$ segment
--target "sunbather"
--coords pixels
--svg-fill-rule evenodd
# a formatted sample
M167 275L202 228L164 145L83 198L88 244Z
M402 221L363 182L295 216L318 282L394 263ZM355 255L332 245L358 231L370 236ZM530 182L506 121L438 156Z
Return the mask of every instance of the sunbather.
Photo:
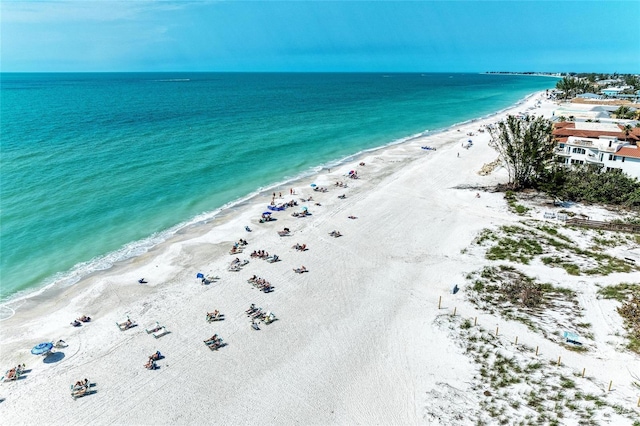
M155 351L157 352L153 354L148 358L153 361L161 359L162 356L160 352L159 351Z
M76 319L77 320L75 320L69 324L73 325L71 326L77 327L81 325L81 322Z
M347 217L350 219L356 219L358 218L352 215L351 215Z
M148 369L155 369L156 367L155 362L154 360L150 358L147 363L144 364L144 367Z
M123 324L123 328L126 329L130 328L131 327L133 323L132 322L130 319L127 319Z
M81 317L77 319L82 322L87 322L91 321L91 318L85 315L84 315Z
M14 380L16 377L17 373L15 368L12 368L6 372L5 379L6 380Z

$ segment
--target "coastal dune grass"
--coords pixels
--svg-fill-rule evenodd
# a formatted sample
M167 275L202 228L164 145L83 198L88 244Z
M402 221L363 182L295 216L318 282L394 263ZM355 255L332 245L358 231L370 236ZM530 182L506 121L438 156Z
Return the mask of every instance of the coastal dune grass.
M537 259L547 266L563 268L568 274L577 276L584 275L608 275L612 273L625 273L640 270L640 266L628 263L623 259L601 252L605 249L632 244L634 242L615 234L611 237L607 238L585 233L585 243L593 249L582 248L570 238L549 225L542 225L530 220L517 225L503 226L495 230L484 229L473 242L477 245L486 248L485 257L490 260L500 260L527 265Z
M584 378L565 365L558 366L556 360L545 360L533 356L534 349L526 345L514 345L479 325L473 326L470 320L461 316L439 315L435 322L436 326L448 332L477 369L470 383L471 390L479 400L479 408L469 407L468 417L475 419L477 425L505 424L510 425L535 425L539 424L556 425L568 424L595 425L610 423L606 419L635 421L636 412L609 401L607 392L602 391L590 378ZM447 416L441 411L438 416Z

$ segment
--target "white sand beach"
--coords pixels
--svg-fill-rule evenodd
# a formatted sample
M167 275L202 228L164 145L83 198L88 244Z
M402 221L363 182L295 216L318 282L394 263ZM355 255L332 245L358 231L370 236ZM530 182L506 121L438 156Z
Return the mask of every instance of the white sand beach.
M276 189L284 195L275 202L297 201L299 206L273 213L276 222L257 222L271 200L270 194L259 197L207 224L190 227L142 256L94 275L64 290L52 291L2 307L0 365L6 369L25 362L27 371L19 380L0 384L0 420L5 425L30 424L444 424L448 425L516 423L538 418L541 410L526 403L531 385L552 391L554 384L571 379L564 391L595 395L603 402L591 417L598 423L620 425L639 418L640 357L624 349L624 330L614 301L597 298L596 285L640 281L638 272L584 277L535 262L520 267L527 275L574 290L592 334L587 351L573 351L521 323L481 310L468 299L469 274L502 262L488 260L474 240L484 230L543 217L543 209L532 208L525 217L511 213L502 193L479 190L508 180L502 167L483 177L477 171L497 158L488 133L477 130L504 117L508 112L378 151L294 184L295 195L289 196L289 187ZM498 353L523 367L538 359L541 384L522 383L501 390L482 385L480 367L466 341L474 334L491 349L489 359ZM554 106L540 92L509 112L525 111L550 117ZM276 314L277 321L254 330L245 312L252 303ZM69 345L44 358L29 353L34 344L62 339ZM578 424L590 401L574 398L577 410L563 407L563 424ZM73 400L70 385L87 377L95 393ZM253 275L266 278L275 289L265 294L246 281ZM157 321L171 332L157 339L144 331ZM281 259L273 264L248 255L261 248ZM202 342L217 333L227 345L212 351ZM155 350L163 353L156 370L146 370L143 365ZM230 256L229 249L240 237L249 241L243 253ZM228 264L235 258L250 260L239 272L228 271ZM218 309L226 319L208 324L204 315ZM128 317L139 325L121 332L115 324ZM198 272L221 278L205 285L195 278ZM68 323L83 314L93 319L75 328ZM598 219L607 212L572 206ZM290 216L306 205L311 215L302 219ZM627 256L640 258L639 244L630 244ZM477 325L463 330L461 322L477 318ZM311 182L329 189L326 193L312 191ZM280 237L277 230L289 228L292 235ZM308 245L304 252L291 248L296 243ZM467 138L474 141L469 149L460 146ZM503 413L493 416L490 410L504 406ZM349 170L356 170L359 179L347 178ZM332 230L341 231L341 238L330 237ZM293 272L304 264L308 273ZM580 240L579 231L566 231ZM545 316L535 320L547 325ZM461 290L452 295L454 284ZM348 188L334 186L343 181Z

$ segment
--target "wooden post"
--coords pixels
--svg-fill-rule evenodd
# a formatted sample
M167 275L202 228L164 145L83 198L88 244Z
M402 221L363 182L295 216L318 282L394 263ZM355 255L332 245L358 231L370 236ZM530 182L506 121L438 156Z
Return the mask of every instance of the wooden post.
M611 379L608 389L608 391L611 391L612 385L612 381Z
M583 379L585 376L585 374L586 368L583 368L582 375Z
M516 336L515 341L515 343L513 344L517 345L518 341L518 336Z
M557 365L559 366L561 363L561 356L558 357Z
M499 327L496 327L496 338L498 336L499 332Z
M441 309L441 302L442 296L440 296L439 299L438 305L438 309Z
M538 351L539 347L537 346L536 345L536 350L535 355L537 356L538 355Z
M474 326L478 325L477 324L477 315L474 320Z
M640 407L640 398L639 396L637 406Z
M454 316L456 315L457 307L454 307L453 317Z

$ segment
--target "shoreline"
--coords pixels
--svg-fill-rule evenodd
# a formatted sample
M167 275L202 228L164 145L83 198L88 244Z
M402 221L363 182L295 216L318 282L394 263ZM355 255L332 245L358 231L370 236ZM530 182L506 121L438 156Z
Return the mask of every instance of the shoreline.
M617 389L607 398L627 407L637 399L625 368L638 359L609 345L621 322L613 316L615 304L598 305L588 283L615 283L623 274L606 277L569 276L561 267L551 270L551 282L586 290L580 296L600 346L587 353L571 352L518 323L478 309L467 298L473 286L468 275L494 263L486 259L474 241L483 229L520 224L523 218L511 213L501 193L477 192L507 179L503 168L483 177L477 172L498 155L488 144L491 135L476 130L520 109L534 108L541 92L524 103L498 115L376 151L270 192L296 191L297 207L273 213L278 221L267 223L257 221L271 198L265 194L205 224L187 229L145 254L94 275L29 308L26 304L12 317L1 322L2 362L5 367L25 362L29 371L22 380L0 385L3 419L12 425L54 420L59 423L124 424L200 424L212 421L225 424L355 424L472 424L483 412L483 391L499 392L476 384L479 368L450 320L478 317L486 335L498 325L504 341L488 336L489 353L518 354L517 363L524 368L525 345L541 348L540 365L561 354L563 362L556 373L570 378L576 368L587 368L590 380L575 387L592 393L613 379ZM245 311L252 303L276 315L276 321L253 329ZM59 350L46 361L28 352L38 342L64 340L68 346ZM95 394L73 401L68 395L69 385L85 378L95 384ZM263 293L246 281L255 274L273 284L274 292ZM255 249L279 255L280 261L271 263L248 256ZM142 365L155 350L163 354L156 371L147 370ZM227 345L212 352L202 341L216 333ZM144 330L159 321L170 333L156 339ZM230 255L230 247L240 238L248 240L245 253ZM236 257L250 261L240 272L228 271L228 265ZM208 324L204 314L219 309L226 319ZM128 317L139 325L123 332L114 324ZM554 105L544 101L534 114L550 115ZM68 322L84 314L93 319L75 328ZM534 263L523 270L536 277L544 268ZM221 277L204 286L196 273ZM312 215L301 219L290 215L307 206ZM474 133L472 148L460 148L469 131ZM309 185L313 182L329 192L314 192ZM293 250L293 244L307 244L308 251ZM360 179L348 179L349 170L357 170ZM289 228L292 236L279 236L277 231ZM343 235L337 239L329 235L334 229ZM337 181L347 182L347 188L335 187ZM436 151L420 149L424 145L436 147ZM304 265L308 273L293 272ZM517 335L522 344L511 344ZM519 399L517 388L510 395Z
M495 117L517 108L535 96L539 96L544 91L540 91L529 94L512 105L492 113L453 124L441 129L429 130L397 139L380 146L363 150L350 155L315 166L290 178L259 188L244 196L229 202L211 211L201 213L192 218L142 239L130 242L119 249L75 265L68 271L60 272L46 280L39 287L18 291L0 302L0 323L6 318L4 314L12 305L27 301L32 298L38 298L46 293L51 293L53 297L60 292L85 280L90 279L93 275L108 271L120 264L125 264L152 251L158 246L166 243L178 235L195 227L204 226L250 204L260 197L267 197L275 189L294 185L299 182L331 169L340 167L350 162L358 161L367 155L396 146L414 142L429 137L449 132L458 128ZM82 272L86 268L90 268L89 272Z

